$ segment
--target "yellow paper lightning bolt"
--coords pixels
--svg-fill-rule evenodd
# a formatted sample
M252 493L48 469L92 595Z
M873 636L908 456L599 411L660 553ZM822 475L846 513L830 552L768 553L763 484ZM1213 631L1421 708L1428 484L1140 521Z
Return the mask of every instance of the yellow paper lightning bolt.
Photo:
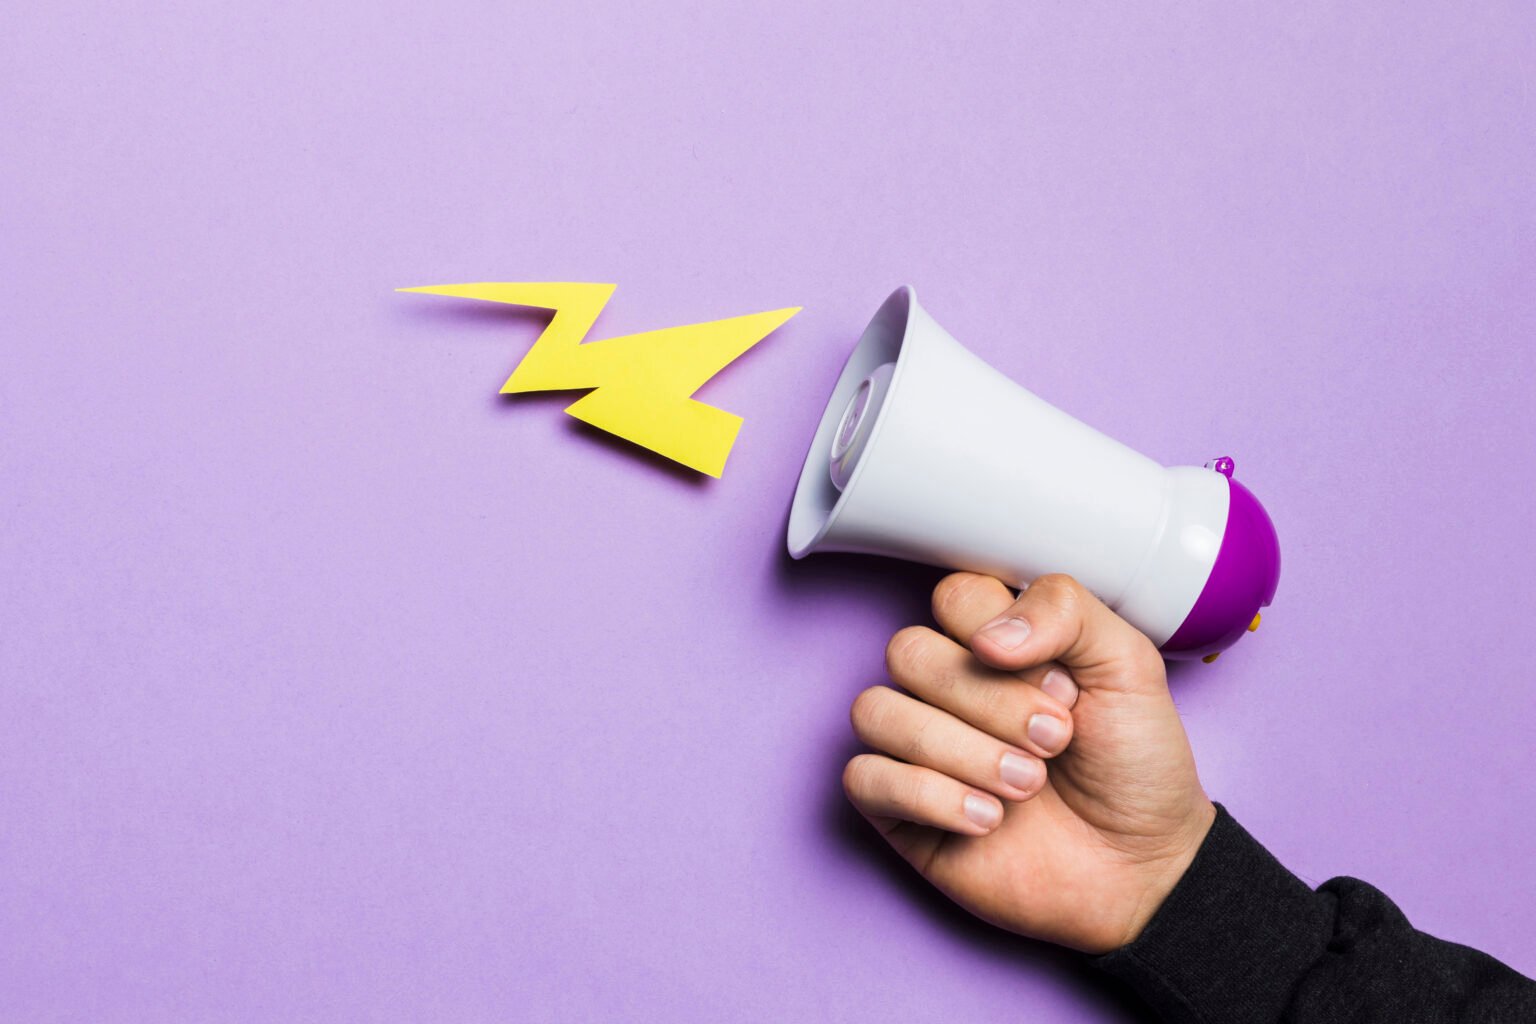
M705 382L800 310L795 307L587 342L582 342L616 287L608 283L473 283L405 288L399 291L435 294L553 310L554 317L500 390L504 393L591 389L564 411L576 418L701 472L720 478L743 418L690 397Z

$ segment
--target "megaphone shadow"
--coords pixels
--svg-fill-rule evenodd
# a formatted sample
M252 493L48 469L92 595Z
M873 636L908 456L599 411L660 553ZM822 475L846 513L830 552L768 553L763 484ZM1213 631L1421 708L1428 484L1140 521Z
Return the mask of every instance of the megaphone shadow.
M679 485L692 490L706 489L716 479L683 465L647 448L562 413L564 408L578 400L584 392L573 391L497 394L494 399L498 408L510 410L515 407L548 405L560 411L565 431L628 461L640 462Z
M776 584L778 589L794 600L845 607L854 602L862 606L874 605L887 611L894 631L902 626L919 623L933 624L929 596L937 583L949 571L929 566L871 555L840 553L819 553L803 560L796 560L780 545L777 561Z
M548 310L497 303L457 302L411 303L407 316L444 323L459 332L483 329L502 343L509 345L513 353L505 372L508 376L548 325L553 313ZM657 453L568 416L562 416L565 431L628 460L638 460L678 484L695 490L707 487L713 478L675 462ZM510 411L519 406L550 407L561 410L578 400L584 390L508 394L492 393L491 399L496 409Z

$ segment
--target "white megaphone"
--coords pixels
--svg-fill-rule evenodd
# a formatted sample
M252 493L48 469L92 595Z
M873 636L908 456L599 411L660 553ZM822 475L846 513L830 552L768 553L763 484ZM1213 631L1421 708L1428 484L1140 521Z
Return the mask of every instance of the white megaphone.
M1213 658L1259 623L1259 609L1273 600L1281 564L1274 526L1259 501L1232 477L1232 459L1169 469L1083 424L1008 379L960 345L919 306L913 289L902 286L884 302L864 332L837 381L802 469L788 521L788 548L795 559L817 551L872 553L993 575L1016 588L1045 573L1069 573L1155 642L1167 658Z

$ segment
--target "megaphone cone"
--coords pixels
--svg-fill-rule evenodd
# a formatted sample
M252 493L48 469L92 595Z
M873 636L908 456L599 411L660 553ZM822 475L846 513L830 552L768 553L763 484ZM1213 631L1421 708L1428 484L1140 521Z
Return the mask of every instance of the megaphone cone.
M911 287L901 287L878 309L840 375L802 468L788 522L788 548L795 559L820 550L870 553L991 574L1016 587L1051 571L1071 574L1161 647L1166 657L1211 657L1243 636L1273 598L1279 575L1279 548L1272 522L1257 499L1232 477L1230 458L1205 467L1164 467L1079 421L1022 388L964 348L921 308Z

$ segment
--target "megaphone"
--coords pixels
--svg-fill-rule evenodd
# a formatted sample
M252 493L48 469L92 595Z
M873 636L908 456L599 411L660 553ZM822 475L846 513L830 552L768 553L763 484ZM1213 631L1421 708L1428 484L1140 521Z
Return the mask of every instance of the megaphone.
M919 306L913 288L901 287L880 306L843 368L810 446L792 504L788 526L788 552L797 559L821 551L871 553L993 575L1016 588L1053 571L1070 574L1153 641L1167 658L1213 658L1259 624L1259 610L1272 602L1280 571L1279 545L1272 522L1260 502L1235 478L1230 457L1199 466L1165 467L1045 402L967 351Z

